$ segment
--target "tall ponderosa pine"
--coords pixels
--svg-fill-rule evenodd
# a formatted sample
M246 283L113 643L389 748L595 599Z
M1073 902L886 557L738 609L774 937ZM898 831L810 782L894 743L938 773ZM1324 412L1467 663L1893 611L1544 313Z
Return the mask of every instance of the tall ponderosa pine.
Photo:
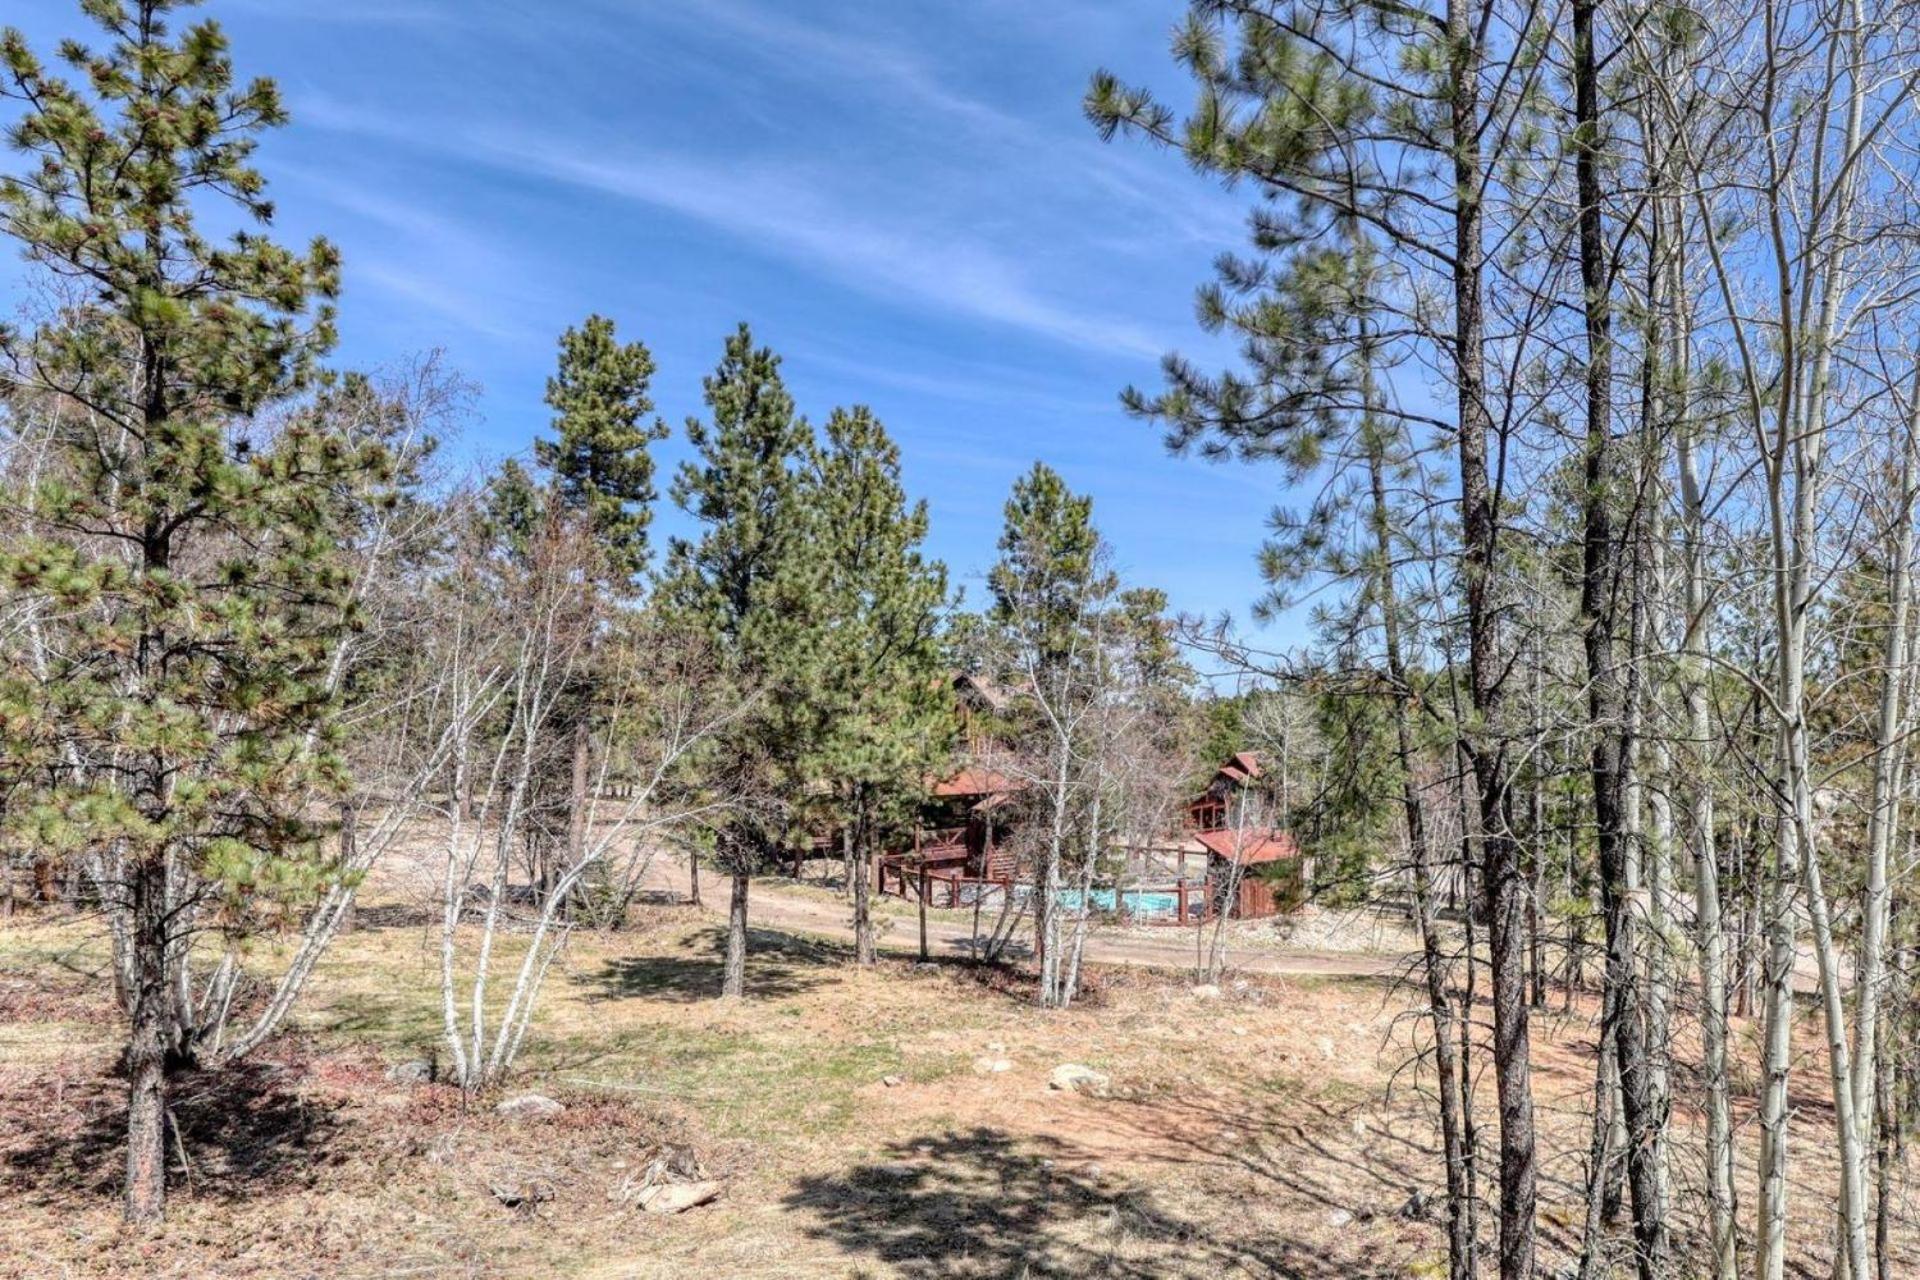
M39 484L6 495L17 528L0 556L6 590L39 607L30 663L0 676L0 750L35 779L7 812L17 838L78 858L102 897L114 947L114 979L128 1027L127 1218L147 1222L163 1213L169 1077L203 1052L187 945L198 930L251 928L270 907L320 891L334 864L310 815L315 795L341 782L329 728L328 659L349 625L350 580L331 527L341 492L386 465L380 447L357 448L314 416L295 416L278 433L250 432L247 415L303 387L332 339L337 256L324 240L295 253L250 230L216 246L195 229L196 212L227 202L260 224L273 213L251 159L257 133L286 119L271 81L236 86L224 34L210 21L169 33L176 0L92 0L83 7L107 35L106 47L62 46L80 86L48 72L15 30L0 37L6 98L23 105L9 140L34 162L25 176L0 178L0 227L56 278L85 284L88 301L37 333L0 335L7 396L51 394L64 404Z
M1072 493L1058 472L1038 461L1014 486L1005 508L1005 526L997 546L1002 556L989 573L989 585L994 598L992 617L1002 627L1015 629L1025 637L1035 665L1050 676L1066 663L1084 642L1082 634L1089 588L1098 575L1099 537L1091 521L1092 499Z
M926 777L950 755L953 724L938 625L947 598L945 566L925 559L920 550L928 526L925 502L909 505L900 478L899 450L869 409L836 410L826 425L823 445L813 450L799 495L808 555L789 557L778 586L780 622L788 634L781 645L798 684L787 701L794 714L790 729L804 746L800 772L808 782L823 784L832 797L833 815L853 849L856 960L872 964L875 942L869 908L872 863L882 835L906 822L925 789Z
M535 460L549 475L547 495L528 493L524 479L505 471L494 491L494 506L537 511L544 506L548 520L577 522L595 544L601 564L593 586L609 599L633 598L650 560L649 530L656 493L651 445L668 434L664 423L644 421L653 408L648 391L655 364L643 343L619 344L612 320L595 314L560 337L558 367L546 386L546 402L554 411L554 439L535 441ZM584 853L589 813L588 787L594 728L594 664L590 657L559 707L560 727L570 742L565 778L544 777L540 786L549 810L565 806L566 861L576 864ZM541 880L551 878L543 866Z
M656 493L651 445L669 434L663 421L644 421L653 408L648 392L655 365L643 343L619 344L612 320L596 314L561 336L558 368L546 385L546 402L554 411L555 439L535 442L535 460L550 473L559 505L582 516L601 545L615 589L623 595L646 569L650 558L648 535Z
M814 436L780 379L778 355L755 344L745 324L727 339L721 364L703 383L711 423L691 417L685 425L695 456L683 463L670 488L673 501L705 527L699 541L674 540L660 591L665 606L706 631L728 673L745 688L768 692L757 715L743 716L716 747L723 755L716 768L764 772L768 783L794 780L797 744L765 731L786 679L779 612L769 605L787 558L806 551L796 494L800 470ZM733 879L723 996L743 993L749 877L757 861L778 837L771 827L742 812L717 833L716 856Z
M1534 116L1545 76L1546 10L1522 6L1497 18L1491 0L1450 0L1384 7L1369 0L1322 0L1293 6L1260 0L1191 0L1174 38L1174 54L1196 83L1193 106L1183 119L1151 93L1098 72L1086 98L1088 116L1105 135L1123 129L1179 149L1193 167L1251 185L1264 197L1252 217L1255 247L1268 256L1306 255L1333 236L1365 235L1390 259L1378 283L1343 304L1378 333L1393 333L1398 351L1442 369L1452 395L1450 417L1399 409L1408 422L1444 434L1457 460L1458 541L1452 556L1464 608L1465 692L1473 714L1459 723L1458 746L1474 777L1478 890L1484 897L1493 1001L1494 1080L1499 1103L1500 1271L1503 1280L1528 1280L1535 1270L1537 1167L1527 994L1528 882L1513 810L1515 759L1506 736L1514 647L1503 587L1508 551L1499 508L1514 460L1506 439L1527 416L1523 378L1489 379L1489 209L1532 208L1536 198L1504 188L1527 170L1519 153L1537 137ZM1170 408L1179 416L1220 411L1224 427L1286 386L1266 361L1280 348L1255 336L1244 349L1251 375L1210 379L1169 357ZM1235 307L1258 319L1268 263L1226 260L1219 287L1204 294L1203 320ZM1501 270L1534 284L1556 261L1504 227L1510 253ZM1536 360L1536 326L1522 325L1498 358L1514 369ZM1332 361L1307 347L1296 354L1310 362Z

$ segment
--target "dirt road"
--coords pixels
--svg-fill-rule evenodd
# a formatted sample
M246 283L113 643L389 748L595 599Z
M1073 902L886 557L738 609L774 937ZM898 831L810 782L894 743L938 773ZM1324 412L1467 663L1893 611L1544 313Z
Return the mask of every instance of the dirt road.
M1378 976L1408 972L1418 954L1251 950L1229 951L1230 969L1277 975ZM782 890L778 881L755 881L750 902L750 918L752 925L851 943L850 907L805 893ZM1168 928L1166 940L1134 934L1089 936L1086 944L1085 959L1093 964L1191 970L1195 965L1194 932L1188 928ZM972 938L971 927L931 917L927 923L929 953L942 957L966 957ZM648 889L685 899L689 883L687 866L680 860L657 856L645 877ZM912 918L876 916L882 928L878 946L895 954L918 954L918 922ZM703 908L718 920L725 915L725 880L703 876Z

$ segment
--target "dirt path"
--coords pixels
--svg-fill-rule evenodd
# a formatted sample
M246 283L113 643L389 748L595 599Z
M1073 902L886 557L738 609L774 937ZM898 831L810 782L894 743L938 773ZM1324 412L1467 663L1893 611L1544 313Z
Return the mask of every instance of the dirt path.
M1300 950L1281 953L1243 949L1229 952L1230 969L1278 975L1375 976L1405 972L1418 957L1417 953L1359 953ZM776 883L761 879L754 883L750 905L751 924L851 943L853 935L847 906L781 890ZM1187 928L1169 928L1167 941L1136 936L1088 936L1085 953L1087 962L1104 965L1192 970L1195 965L1194 936ZM972 937L970 927L930 917L927 926L929 951L937 956L967 956ZM685 899L689 882L687 865L677 858L657 857L646 874L646 888ZM876 916L883 929L879 942L881 949L898 954L918 954L917 920ZM724 917L725 880L703 876L703 910L717 919Z

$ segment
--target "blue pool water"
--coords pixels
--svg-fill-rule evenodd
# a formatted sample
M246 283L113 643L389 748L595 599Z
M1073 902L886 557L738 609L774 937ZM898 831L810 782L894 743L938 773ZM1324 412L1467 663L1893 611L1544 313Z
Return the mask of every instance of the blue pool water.
M1149 890L1127 890L1124 895L1127 910L1136 915L1172 915L1178 911L1178 898L1175 893ZM1116 911L1116 891L1112 889L1095 889L1089 895L1092 908L1097 911ZM1060 892L1058 899L1061 906L1071 912L1081 908L1081 893L1075 889Z

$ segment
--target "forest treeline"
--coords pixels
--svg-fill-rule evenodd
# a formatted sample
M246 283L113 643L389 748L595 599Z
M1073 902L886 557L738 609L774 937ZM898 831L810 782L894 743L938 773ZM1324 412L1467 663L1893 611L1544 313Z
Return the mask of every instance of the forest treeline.
M1198 322L1236 352L1222 370L1168 356L1159 387L1123 397L1176 450L1269 469L1304 501L1274 514L1257 614L1308 618L1311 644L1267 654L1253 632L1169 617L1163 593L1121 582L1087 499L1042 462L1015 482L979 609L925 551L928 511L903 488L899 447L866 407L807 417L746 325L724 339L676 470L657 476L653 357L599 314L563 333L531 456L456 475L442 443L467 415L471 390L437 356L367 373L332 366L340 255L277 242L255 142L288 120L271 81L237 81L222 32L174 0L85 0L99 36L44 61L17 31L0 38L13 165L0 181L0 226L33 268L34 290L0 338L0 791L8 896L78 911L104 931L126 1033L128 1218L164 1211L170 1088L185 1072L221 1070L278 1035L375 866L406 858L431 871L443 1049L462 1088L489 1090L512 1073L550 967L576 929L618 927L663 852L720 874L729 900L723 995L744 989L752 877L811 850L843 861L860 964L875 958L874 862L910 835L930 784L982 743L955 711L956 672L1010 693L990 724L991 765L1018 784L1026 896L992 931L1032 936L1037 1002L1059 1008L1077 998L1091 895L1131 839L1176 827L1199 770L1248 748L1273 760L1263 818L1300 834L1322 900L1402 903L1419 931L1420 1062L1444 1169L1449 1274L1524 1280L1542 1269L1531 1024L1555 1003L1598 996L1578 1274L1782 1278L1811 1217L1847 1280L1883 1278L1920 1102L1916 991L1913 548L1920 377L1914 193L1920 23L1900 0L1296 0L1194 0L1171 41L1194 95L1183 107L1100 71L1083 106L1101 134L1158 147L1250 199L1249 240L1199 289ZM1829 1099L1837 1184L1811 1213L1787 1128L1803 1088ZM1809 1083L1793 1034L1805 1014L1820 1028L1821 1080ZM686 514L688 537L654 538L663 501ZM1201 677L1226 674L1258 692L1214 697Z
M1107 71L1093 77L1085 109L1102 132L1153 142L1254 198L1249 248L1223 257L1197 300L1201 325L1234 341L1240 359L1221 372L1169 357L1161 389L1126 398L1179 448L1287 467L1313 500L1278 517L1262 562L1277 603L1316 593L1322 675L1375 698L1395 763L1405 858L1424 930L1430 1064L1448 1176L1451 1275L1476 1275L1481 1232L1492 1233L1502 1280L1536 1273L1541 1169L1529 1025L1548 999L1543 943L1593 902L1604 949L1598 1065L1577 1273L1604 1274L1614 1262L1609 1219L1626 1212L1638 1275L1782 1276L1799 1182L1789 1148L1798 957L1808 956L1839 1177L1824 1232L1838 1276L1891 1275L1887 1241L1916 1103L1912 1027L1912 513L1920 390L1911 227L1920 47L1913 6L1869 0L1554 3L1208 0L1190 5L1171 47L1194 92L1184 109ZM1435 867L1446 862L1471 879L1470 960L1435 936ZM1737 1180L1733 1102L1755 1080L1756 1187ZM1479 1154L1468 1055L1491 1058L1496 1130ZM1471 995L1481 964L1493 1022L1484 1045ZM1704 1141L1677 1149L1680 1110L1704 1116ZM1751 1015L1760 1034L1730 1037L1729 1018Z

